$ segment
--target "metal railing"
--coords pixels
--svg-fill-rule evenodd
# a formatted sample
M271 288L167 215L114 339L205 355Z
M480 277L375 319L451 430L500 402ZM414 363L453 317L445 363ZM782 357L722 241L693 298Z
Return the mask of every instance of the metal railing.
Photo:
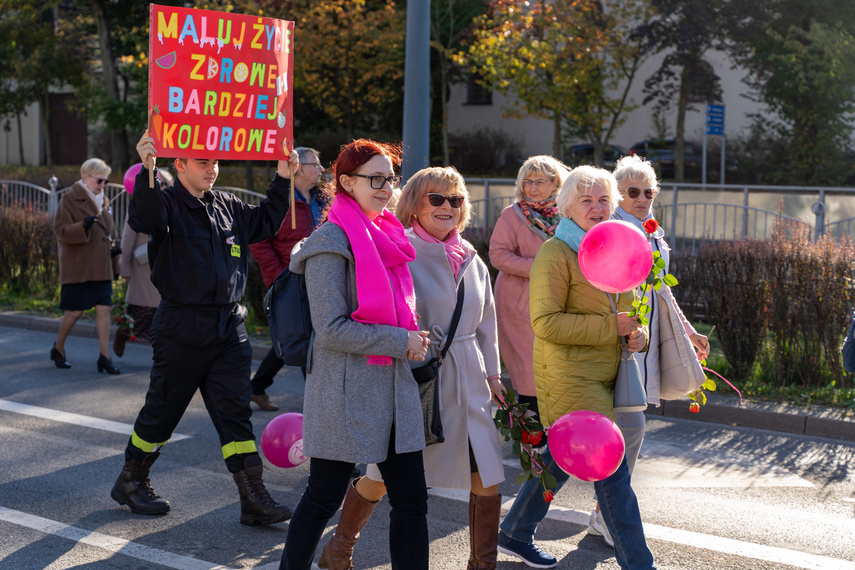
M666 230L672 248L690 248L693 252L700 243L711 240L727 240L744 238L769 239L778 223L782 220L811 230L815 238L827 233L835 237L855 235L855 201L846 199L855 194L855 188L825 188L796 186L711 185L662 183L655 207L656 216ZM472 227L488 229L493 226L503 210L513 202L514 179L504 178L466 178L472 204ZM54 214L62 190L56 189L57 181L55 177L49 181L50 188L44 188L30 183L14 181L0 181L0 207L18 205ZM118 230L123 229L130 197L121 184L108 184L104 190L111 201L112 214ZM220 190L235 194L244 202L256 205L264 198L265 194L234 187L215 187ZM838 215L850 214L832 222L825 220L830 207ZM756 204L761 201L767 208ZM773 208L777 199L777 210Z

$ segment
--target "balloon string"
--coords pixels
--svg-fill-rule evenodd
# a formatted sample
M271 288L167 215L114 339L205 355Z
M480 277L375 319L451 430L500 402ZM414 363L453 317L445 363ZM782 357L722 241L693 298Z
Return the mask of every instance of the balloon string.
M732 389L736 391L739 396L741 405L743 402L742 395L740 391L729 381L721 375L715 371L705 367L701 367L704 371L711 372L727 383Z

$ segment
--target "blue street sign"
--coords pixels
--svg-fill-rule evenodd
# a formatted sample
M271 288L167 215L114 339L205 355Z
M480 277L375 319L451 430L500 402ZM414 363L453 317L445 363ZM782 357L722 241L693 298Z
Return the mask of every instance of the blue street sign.
M724 115L709 115L706 122L707 126L718 125L724 125Z
M706 129L706 135L724 135L724 125L708 125Z
M721 105L707 104L707 115L719 115L723 116L725 113L725 105Z

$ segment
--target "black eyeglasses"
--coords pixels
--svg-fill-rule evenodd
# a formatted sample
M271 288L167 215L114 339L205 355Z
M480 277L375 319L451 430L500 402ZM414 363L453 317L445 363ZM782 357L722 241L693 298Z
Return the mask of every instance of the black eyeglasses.
M642 191L638 188L634 187L628 187L626 190L627 196L632 199L637 199L640 195ZM652 189L648 188L643 191L646 199L651 200L655 197L655 193Z
M387 182L392 189L397 188L402 180L402 176L395 175L388 177L377 175L363 175L354 173L349 175L352 176L369 179L371 188L377 190L379 190L383 188Z
M442 206L447 199L450 206L455 209L460 208L463 203L465 198L462 196L447 196L437 193L431 193L427 194L430 205L437 207Z
M108 183L109 180L106 178L96 178L96 183L99 184L104 184Z

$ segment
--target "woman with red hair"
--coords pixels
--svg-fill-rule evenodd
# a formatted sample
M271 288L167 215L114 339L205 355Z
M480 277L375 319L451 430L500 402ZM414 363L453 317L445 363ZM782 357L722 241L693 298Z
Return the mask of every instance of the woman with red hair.
M376 463L385 480L391 507L389 538L392 568L428 569L427 496L422 453L425 443L420 397L407 360L423 361L428 351L428 331L418 331L413 281L407 264L417 255L400 222L385 208L401 180L392 168L400 162L400 147L360 139L344 147L334 166L335 195L326 221L291 254L290 271L305 275L314 333L308 359L303 415L304 454L311 459L308 485L291 519L280 568L309 570L325 526L351 491L350 479L356 463Z

